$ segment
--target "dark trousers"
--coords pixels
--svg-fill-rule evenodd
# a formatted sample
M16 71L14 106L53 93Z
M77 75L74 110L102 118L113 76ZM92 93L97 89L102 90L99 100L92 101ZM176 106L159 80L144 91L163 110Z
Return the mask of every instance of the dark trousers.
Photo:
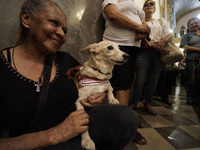
M166 78L167 82L167 92L169 95L172 91L173 81L173 71L171 70L167 70L166 72L167 80Z
M156 91L157 95L159 95L160 96L162 100L168 100L168 96L167 85L167 74L166 67L164 67L160 75L158 82Z
M90 136L93 140L95 142L96 148L98 150L122 150L134 137L136 133L138 125L138 121L137 117L133 111L129 108L127 106L119 105L101 105L86 110L90 117L89 132ZM81 137L80 135L64 143L61 143L55 146L52 146L45 149L47 150L84 150L81 146Z
M187 67L186 65L187 79L187 100L193 101L194 99L195 91L194 93L195 89L195 61L193 60L187 60L186 58L186 63Z
M180 84L184 86L186 85L186 71L184 70L180 70Z

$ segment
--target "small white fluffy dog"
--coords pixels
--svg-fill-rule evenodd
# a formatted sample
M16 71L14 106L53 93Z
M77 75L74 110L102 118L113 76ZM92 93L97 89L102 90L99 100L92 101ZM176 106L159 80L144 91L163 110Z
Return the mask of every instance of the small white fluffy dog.
M87 55L91 54L91 56L89 60L83 64L83 66L79 68L79 76L88 76L85 78L81 79L80 78L78 82L79 90L79 97L76 102L76 106L77 110L84 109L79 100L87 100L88 97L96 93L101 93L107 91L108 101L108 103L113 104L119 104L119 101L114 97L113 93L113 89L109 81L109 80L112 76L112 72L114 65L120 65L127 61L127 60L129 56L125 53L120 50L119 51L118 44L117 44L113 42L105 41L101 41L101 42L93 44L88 45L88 46L80 51L80 53ZM82 147L83 147L90 150L95 150L95 145L91 138L90 137L88 131L87 131L82 134L82 143L81 141Z

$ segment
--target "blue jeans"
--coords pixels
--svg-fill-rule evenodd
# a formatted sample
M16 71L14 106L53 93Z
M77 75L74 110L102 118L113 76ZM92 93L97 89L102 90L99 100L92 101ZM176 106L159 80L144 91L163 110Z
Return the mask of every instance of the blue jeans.
M122 105L110 105L104 104L106 105L100 105L86 110L90 117L89 130L90 137L92 138L95 143L96 149L99 150L122 150L135 136L137 130L138 124L138 120L136 115L129 107ZM47 150L86 150L81 147L81 137L80 135L64 143L60 143L54 146L49 147L44 149Z
M186 67L187 83L187 100L193 101L194 100L195 90L195 61L193 60L186 60Z
M133 89L132 103L135 105L137 105L138 101L140 100L141 96L144 96L145 100L145 104L149 104L151 102L155 92L157 85L158 80L162 70L164 68L164 64L161 62L160 57L160 53L152 49L147 49L149 50L141 50L136 58L136 76Z

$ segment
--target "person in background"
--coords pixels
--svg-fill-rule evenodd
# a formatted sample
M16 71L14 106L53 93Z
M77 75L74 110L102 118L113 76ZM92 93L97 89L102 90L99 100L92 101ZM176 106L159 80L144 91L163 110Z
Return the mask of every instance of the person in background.
M103 104L107 93L97 93L89 97L87 101L81 100L82 105L86 106L86 110L76 110L75 102L78 97L78 92L75 83L65 75L69 69L81 65L71 55L65 52L58 51L65 42L67 30L66 18L63 12L57 4L50 0L25 0L21 8L20 17L20 25L16 43L14 47L6 48L0 51L0 75L1 73L0 83L0 149L5 150L25 149L28 150L36 149L57 150L82 150L81 141L81 133L88 130L98 150L112 149L115 150L121 150L132 140L136 133L138 124L137 115L129 108L122 105L115 105Z
M136 77L133 88L133 93L131 101L130 108L135 109L139 100L141 99L141 95L143 100L145 100L144 107L147 112L153 115L156 115L156 113L152 108L150 104L155 93L156 88L159 77L165 65L165 64L161 62L160 58L160 54L165 55L169 54L169 50L165 49L164 47L167 42L172 38L172 34L170 32L167 21L163 18L159 19L155 19L154 20L153 15L156 10L155 6L155 2L151 0L146 0L143 6L143 9L145 13L145 20L148 25L151 29L150 35L149 36L150 40L149 42L151 46L147 49L141 49L138 54L136 58Z
M113 72L113 76L110 81L114 89L114 93L115 97L119 100L120 104L128 106L130 92L130 88L133 82L134 78L134 73L136 56L140 48L141 39L146 38L150 31L150 29L144 21L144 12L136 4L133 0L104 0L102 4L103 14L105 21L105 30L103 36L103 40L111 41L116 42L119 46L120 50L124 51L125 53L129 54L129 58L127 62L123 65L119 66L115 66ZM137 131L135 142L139 144L146 144L146 140Z
M186 66L187 84L187 94L186 98L187 98L186 104L190 105L193 103L195 92L195 59L198 57L200 57L200 20L196 17L192 17L187 23L187 25L189 32L188 32L182 36L180 46L182 48L186 51Z

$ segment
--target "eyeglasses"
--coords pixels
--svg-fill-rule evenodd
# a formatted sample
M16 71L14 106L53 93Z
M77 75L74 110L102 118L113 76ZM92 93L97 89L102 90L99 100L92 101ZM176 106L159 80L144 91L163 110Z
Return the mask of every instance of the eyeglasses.
M148 3L144 4L144 7L147 7L148 5L153 6L155 5L155 2L150 2L152 3Z

